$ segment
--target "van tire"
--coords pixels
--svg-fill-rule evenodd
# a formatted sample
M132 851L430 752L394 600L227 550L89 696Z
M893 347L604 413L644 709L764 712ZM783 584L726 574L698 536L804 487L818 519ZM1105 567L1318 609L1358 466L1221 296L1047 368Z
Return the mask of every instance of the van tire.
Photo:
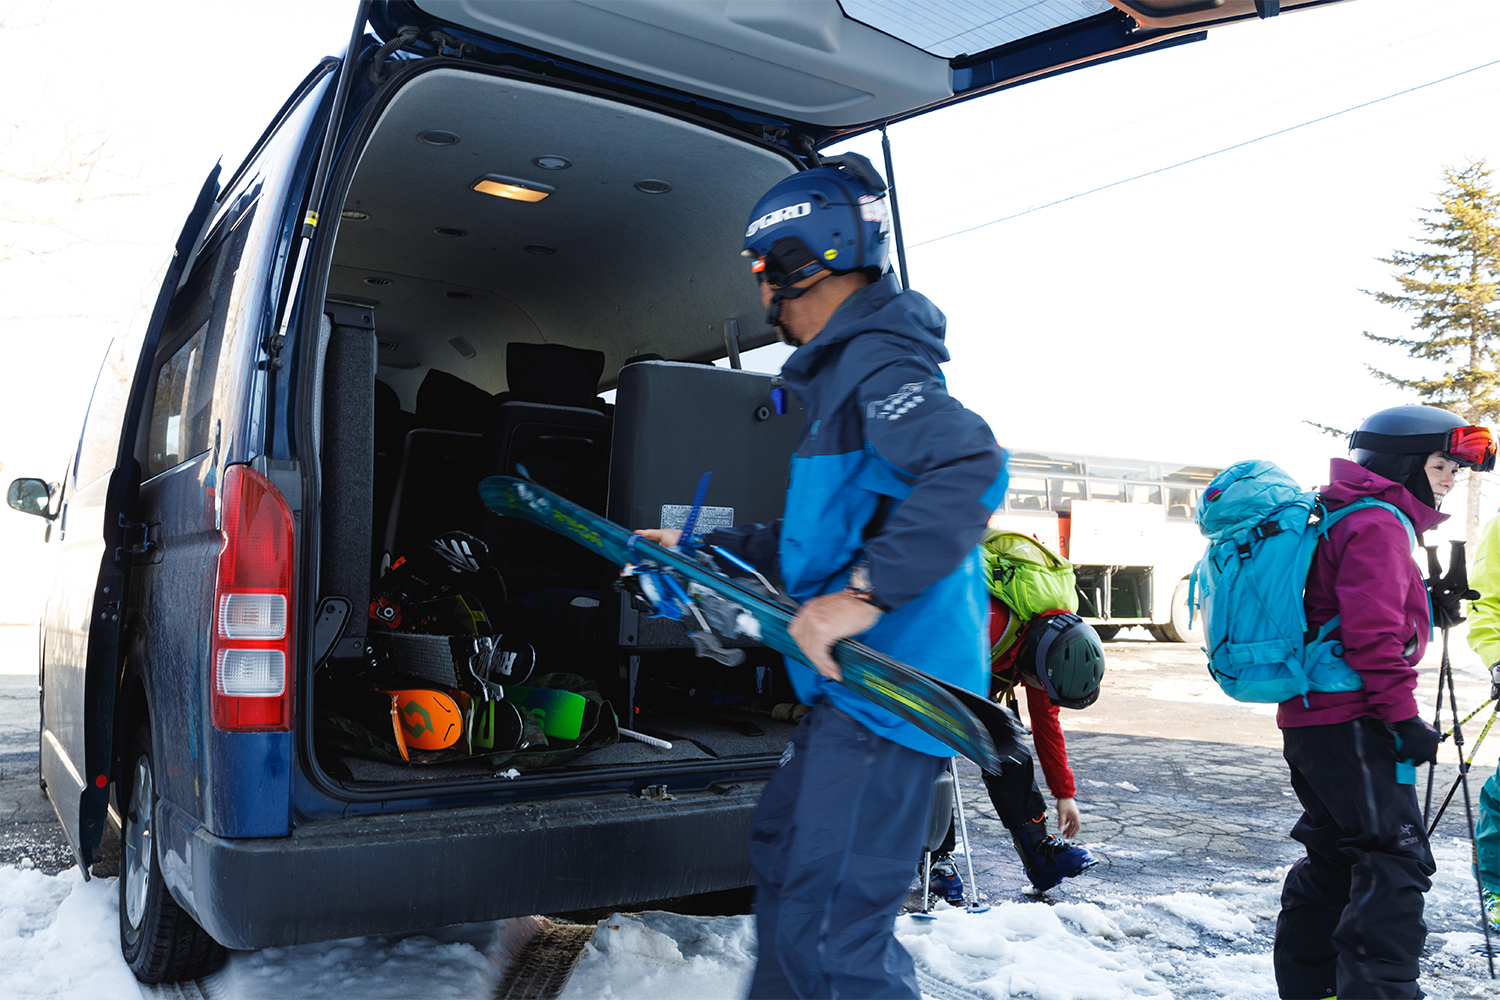
M1092 626L1101 641L1109 641L1114 639L1122 629L1122 626L1101 624L1093 624Z
M132 737L117 791L117 801L122 803L119 890L120 942L124 959L140 983L152 984L196 979L217 969L227 959L227 950L211 938L176 902L163 882L157 847L160 838L153 835L154 807L157 801L149 724L141 722Z
M1190 584L1186 578L1179 582L1174 590L1171 606L1171 616L1169 621L1158 626L1161 635L1167 641L1183 643L1201 643L1203 639L1201 615L1193 614L1191 628L1189 624L1188 593Z

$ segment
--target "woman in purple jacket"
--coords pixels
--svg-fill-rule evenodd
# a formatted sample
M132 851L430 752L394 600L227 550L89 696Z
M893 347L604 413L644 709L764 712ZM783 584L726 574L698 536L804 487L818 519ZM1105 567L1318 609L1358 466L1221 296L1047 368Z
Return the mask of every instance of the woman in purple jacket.
M1422 904L1434 869L1414 785L1398 783L1397 760L1435 761L1440 735L1417 714L1415 669L1430 636L1430 613L1426 585L1413 555L1406 525L1387 509L1369 506L1339 520L1319 544L1306 582L1305 605L1310 636L1337 614L1341 623L1330 635L1343 643L1345 662L1362 676L1363 688L1353 692L1313 693L1281 703L1278 714L1292 785L1305 811L1291 833L1308 851L1287 873L1275 938L1274 966L1282 998L1419 998L1418 960L1426 935ZM1404 406L1375 413L1351 436L1351 461L1332 459L1331 482L1320 495L1330 511L1371 496L1400 509L1414 531L1420 533L1447 519L1437 509L1459 467L1493 465L1495 444L1487 429L1468 426L1452 413L1432 407Z

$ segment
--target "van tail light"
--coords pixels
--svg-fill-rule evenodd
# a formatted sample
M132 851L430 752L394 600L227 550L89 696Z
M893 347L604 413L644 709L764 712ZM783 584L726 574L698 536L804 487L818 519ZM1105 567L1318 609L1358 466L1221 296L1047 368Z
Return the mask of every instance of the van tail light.
M288 731L292 728L293 634L294 521L286 501L268 479L248 466L234 465L225 472L222 495L222 547L218 561L214 603L211 700L214 727L227 731Z

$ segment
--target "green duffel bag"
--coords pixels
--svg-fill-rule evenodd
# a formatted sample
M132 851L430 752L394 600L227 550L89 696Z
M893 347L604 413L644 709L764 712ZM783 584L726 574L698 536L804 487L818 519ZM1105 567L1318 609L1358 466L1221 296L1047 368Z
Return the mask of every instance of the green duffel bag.
M1079 605L1074 571L1071 564L1034 538L1017 532L989 529L983 539L981 551L986 567L989 590L994 597L1016 612L1025 621L1043 612L1061 609L1075 613Z

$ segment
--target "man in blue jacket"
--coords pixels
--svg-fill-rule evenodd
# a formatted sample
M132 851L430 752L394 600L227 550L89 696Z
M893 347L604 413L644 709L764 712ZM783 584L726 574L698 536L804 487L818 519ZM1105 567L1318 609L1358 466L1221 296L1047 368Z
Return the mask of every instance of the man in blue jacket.
M948 395L939 363L947 361L944 315L920 293L902 290L887 269L889 238L884 183L866 159L850 154L781 181L760 200L752 214L744 249L759 277L768 320L795 350L780 375L806 406L807 419L794 454L783 519L715 531L710 539L775 572L802 608L790 628L808 662L786 661L799 700L815 707L798 727L756 810L751 831L759 953L750 997L918 997L913 963L892 932L930 821L933 787L954 750L842 686L830 648L849 635L917 668L982 695L987 691L987 591L977 545L1005 490L1004 455L984 421ZM677 532L651 531L646 534L675 545Z

